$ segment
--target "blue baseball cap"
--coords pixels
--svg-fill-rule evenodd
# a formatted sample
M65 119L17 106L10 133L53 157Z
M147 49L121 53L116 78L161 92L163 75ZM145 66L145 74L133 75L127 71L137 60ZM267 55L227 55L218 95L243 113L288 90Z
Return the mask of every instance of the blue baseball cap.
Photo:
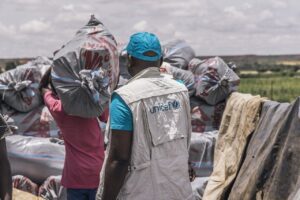
M140 32L133 34L130 38L130 40L126 48L128 54L132 56L141 60L148 61L155 61L160 59L162 55L161 45L160 44L159 40L156 35L146 32ZM152 52L156 54L152 56L145 55L146 52Z

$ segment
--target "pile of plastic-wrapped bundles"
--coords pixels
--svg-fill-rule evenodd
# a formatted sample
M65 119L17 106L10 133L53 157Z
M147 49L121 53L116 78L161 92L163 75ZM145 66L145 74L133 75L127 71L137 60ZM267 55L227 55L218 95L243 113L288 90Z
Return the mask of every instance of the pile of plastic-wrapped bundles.
M0 93L2 97L0 106L1 112L5 117L8 124L12 127L13 135L6 137L6 141L8 156L11 166L13 177L13 187L33 194L38 196L38 185L45 185L47 179L53 175L60 175L63 167L65 152L62 139L60 141L61 136L60 132L48 109L43 104L42 97L38 89L38 86L42 77L52 64L52 60L45 57L37 57L37 58L13 69L0 74ZM51 185L47 186L49 192L54 188Z
M161 71L172 74L175 79L180 80L185 84L189 91L190 96L192 133L189 157L189 163L195 172L196 178L192 183L194 193L197 199L201 199L204 191L205 185L213 169L214 149L223 112L226 104L226 100L232 92L237 91L240 79L234 71L219 57L215 57L204 60L197 59L193 50L184 40L176 40L163 45L164 58L164 62L161 67Z
M72 40L67 43L55 53L53 60L43 57L39 57L31 61L24 65L19 66L15 69L0 74L1 113L4 115L8 123L13 129L13 135L6 137L7 149L8 155L12 170L13 180L13 186L17 191L30 193L34 196L38 196L44 199L57 199L62 200L66 199L65 190L60 183L61 175L64 163L65 155L65 151L64 144L61 133L49 111L44 105L42 96L38 88L41 79L48 69L52 66L52 82L67 114L83 117L100 117L105 111L108 105L112 89L116 87L119 71L119 60L116 42L113 37L103 24L93 17L92 17L88 23L78 31ZM103 128L103 124L99 120L99 125Z
M62 172L65 154L64 145L60 132L48 109L43 104L42 97L38 89L38 85L45 72L52 66L52 80L58 95L62 102L65 112L71 115L86 117L98 117L104 112L108 105L112 89L116 86L120 87L126 83L130 78L127 68L126 52L122 51L119 56L114 38L107 30L102 23L92 17L87 25L80 29L73 38L55 53L53 60L43 57L39 57L12 70L0 74L1 113L6 116L9 125L14 127L14 134L6 138L9 159L12 167L13 179L13 186L17 189L25 191L45 199L65 199L65 190L60 184L60 176ZM181 81L189 90L193 131L191 141L189 161L196 174L196 178L192 183L196 196L201 196L205 182L212 171L213 165L214 147L223 112L225 108L226 100L230 93L237 90L239 78L229 66L219 57L202 60L196 58L194 50L183 40L176 40L163 45L164 61L161 67L161 72L173 75L175 79Z

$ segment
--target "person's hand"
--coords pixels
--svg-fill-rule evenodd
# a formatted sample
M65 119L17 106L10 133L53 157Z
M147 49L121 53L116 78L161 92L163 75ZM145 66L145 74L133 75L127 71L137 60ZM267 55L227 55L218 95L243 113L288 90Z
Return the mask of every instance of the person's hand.
M50 67L45 73L41 79L39 86L39 89L41 93L43 93L43 89L48 89L49 91L48 87L50 80L51 71L52 67Z

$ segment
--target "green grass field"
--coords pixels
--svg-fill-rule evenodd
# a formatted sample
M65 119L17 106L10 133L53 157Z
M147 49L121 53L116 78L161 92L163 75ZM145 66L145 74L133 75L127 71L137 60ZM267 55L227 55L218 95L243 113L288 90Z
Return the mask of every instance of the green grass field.
M271 100L273 100L281 102L290 102L294 100L299 96L300 96L300 77L294 77L284 76L278 77L274 76L276 77L255 77L241 78L241 83L239 88L239 92L246 93L250 93L254 95L261 95L261 96L269 98Z

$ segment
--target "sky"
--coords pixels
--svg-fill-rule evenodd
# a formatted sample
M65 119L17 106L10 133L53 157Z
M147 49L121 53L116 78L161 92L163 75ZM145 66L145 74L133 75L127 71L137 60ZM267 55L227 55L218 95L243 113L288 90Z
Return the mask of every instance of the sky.
M294 0L214 0L142 0L136 1L130 0L13 0L0 0L0 58L25 57L50 56L65 43L72 39L77 30L87 23L91 14L95 15L112 33L120 44L125 44L132 33L143 31L154 32L163 43L176 39L184 39L193 47L197 55L232 55L255 54L265 55L276 54L300 54L300 0Z

